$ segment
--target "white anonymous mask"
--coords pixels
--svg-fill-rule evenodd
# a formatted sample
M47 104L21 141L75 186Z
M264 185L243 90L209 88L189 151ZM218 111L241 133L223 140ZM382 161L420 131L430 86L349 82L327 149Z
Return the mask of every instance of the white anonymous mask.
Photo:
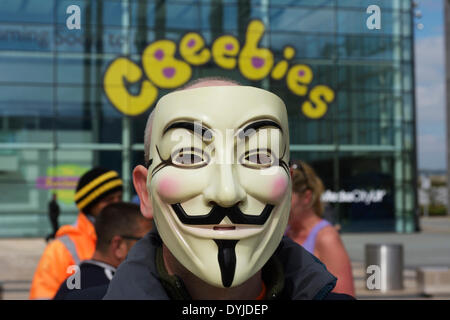
M291 186L289 170L289 138L287 114L284 102L277 96L260 88L241 86L212 86L173 92L161 98L155 107L150 146L150 164L147 185L152 202L155 222L160 235L164 243L180 263L199 278L216 287L233 287L243 283L261 269L279 245L287 224L290 207Z

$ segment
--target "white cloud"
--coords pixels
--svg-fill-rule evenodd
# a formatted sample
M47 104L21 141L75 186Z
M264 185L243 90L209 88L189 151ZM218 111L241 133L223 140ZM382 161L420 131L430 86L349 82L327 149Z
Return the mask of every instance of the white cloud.
M445 65L444 40L443 36L433 36L424 38L417 38L415 43L416 79L417 124L418 143L418 162L419 168L425 168L442 169L446 167L446 137L445 139L446 117L445 108L446 102Z
M445 126L445 82L437 82L433 86L417 85L416 88L417 114L418 122L419 126L432 125Z
M430 134L418 135L418 164L419 168L428 169L442 169L446 168L446 141L444 136L439 136Z
M417 37L415 45L416 55L416 81L420 84L428 85L429 86L437 82L445 81L445 59L444 40L443 36L432 36L434 37L418 38Z

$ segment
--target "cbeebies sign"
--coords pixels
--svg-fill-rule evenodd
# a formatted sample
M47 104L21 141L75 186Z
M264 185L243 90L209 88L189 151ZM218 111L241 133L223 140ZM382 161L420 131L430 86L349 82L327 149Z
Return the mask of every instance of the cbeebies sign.
M259 43L264 34L265 26L260 20L251 20L247 28L243 46L233 35L223 35L215 39L209 49L206 45L204 38L198 33L192 32L186 33L178 43L178 52L182 60L176 58L177 44L170 40L159 40L149 44L143 52L140 65L126 57L119 57L111 62L104 74L104 91L112 105L125 115L135 116L144 112L152 106L158 97L158 89L173 89L181 86L190 80L192 73L192 67L203 65L213 60L216 65L223 69L228 70L238 68L243 77L249 80L258 81L268 77L278 80L285 79L287 88L295 95L302 97L300 108L304 115L312 119L318 119L324 116L328 109L328 105L334 100L335 94L333 90L325 85L317 85L311 88L309 87L313 79L313 73L310 67L304 64L289 65L289 61L295 56L295 49L288 45L283 48L283 60L275 62L273 54L270 49L259 47ZM141 86L138 94L131 94L128 89L128 84L139 82Z

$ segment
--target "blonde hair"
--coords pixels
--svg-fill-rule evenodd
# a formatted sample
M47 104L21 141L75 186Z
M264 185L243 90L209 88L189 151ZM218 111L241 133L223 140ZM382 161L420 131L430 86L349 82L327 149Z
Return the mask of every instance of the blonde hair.
M323 203L321 201L321 196L324 191L324 186L322 180L318 177L313 168L304 162L300 161L296 161L291 165L291 169L293 169L292 180L292 185L293 191L300 195L309 190L310 190L312 194L312 198L310 203L311 207L316 214L320 217L322 216L324 209Z

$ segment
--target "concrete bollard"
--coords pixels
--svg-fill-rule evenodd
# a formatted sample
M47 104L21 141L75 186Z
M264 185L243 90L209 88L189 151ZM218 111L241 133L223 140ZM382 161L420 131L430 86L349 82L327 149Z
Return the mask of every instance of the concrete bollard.
M446 295L450 294L450 268L446 267L421 267L417 269L417 277L418 287L421 293L421 294L429 296L442 294Z

